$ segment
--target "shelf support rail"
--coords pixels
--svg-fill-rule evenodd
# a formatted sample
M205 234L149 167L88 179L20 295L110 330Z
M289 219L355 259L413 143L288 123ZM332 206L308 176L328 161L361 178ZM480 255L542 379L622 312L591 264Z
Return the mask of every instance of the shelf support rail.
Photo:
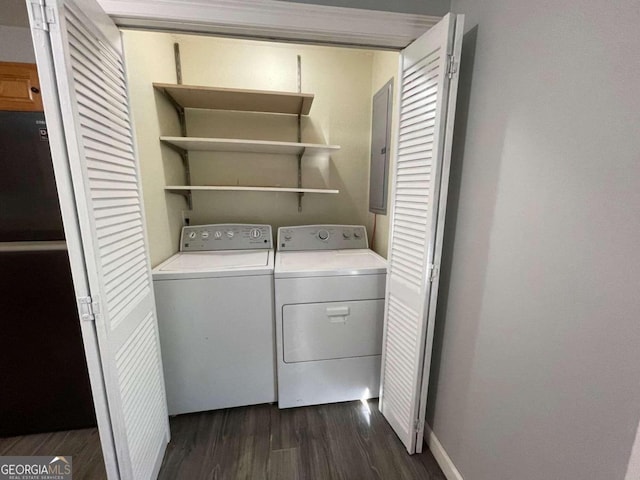
M302 188L302 158L304 154L306 149L303 149L301 153L298 156L298 163L297 161L298 173L297 180L298 188ZM301 76L301 56L297 54L297 87L298 93L302 93ZM302 139L301 130L301 117L300 108L297 118L297 142L301 143ZM304 195L303 191L298 194L298 212L301 213L302 211L302 198Z
M181 136L186 137L187 133L185 109L177 103L173 97L165 92L177 112L180 126ZM186 185L191 185L191 180L189 156L189 151L170 145L180 156L185 169L185 179ZM176 81L180 86L182 83L182 72L180 50L180 45L176 42L174 45L174 52L176 76ZM184 194L189 211L193 209L193 202L191 189L182 193Z

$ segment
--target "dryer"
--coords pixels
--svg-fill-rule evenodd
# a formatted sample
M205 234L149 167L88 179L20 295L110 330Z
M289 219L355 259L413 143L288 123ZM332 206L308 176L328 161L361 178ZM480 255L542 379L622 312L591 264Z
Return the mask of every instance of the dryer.
M368 248L366 229L362 226L314 225L314 226L279 227L276 258L274 267L278 393L278 404L281 408L355 400L377 397L379 388L387 262L383 258Z
M271 227L267 225L219 224L183 227L180 242L180 252L153 269L153 276L168 406L170 415L255 404L276 402L273 297L273 274L274 256Z

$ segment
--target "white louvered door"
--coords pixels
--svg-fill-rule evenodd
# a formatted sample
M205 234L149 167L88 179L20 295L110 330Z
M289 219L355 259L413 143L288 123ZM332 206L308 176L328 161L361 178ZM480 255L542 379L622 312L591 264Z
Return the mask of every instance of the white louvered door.
M83 263L95 310L95 324L119 478L123 480L155 479L169 439L168 418L151 275L148 257L138 165L131 122L120 32L94 0L48 0L42 9L30 4L32 29L49 31L48 40L36 44L39 70L47 69L44 76L51 79L44 110L50 127L63 129L66 151L51 153L65 156L71 175L78 223L82 237L81 260L70 250L71 262ZM43 60L47 55L53 58L53 67Z
M422 452L427 392L437 296L437 270L440 262L450 160L452 133L457 87L457 74L449 73L451 54L455 65L460 56L463 22L463 16L448 14L435 26L405 49L400 57L398 102L399 106L398 141L392 186L392 208L382 361L380 400L380 410L403 442L409 453Z

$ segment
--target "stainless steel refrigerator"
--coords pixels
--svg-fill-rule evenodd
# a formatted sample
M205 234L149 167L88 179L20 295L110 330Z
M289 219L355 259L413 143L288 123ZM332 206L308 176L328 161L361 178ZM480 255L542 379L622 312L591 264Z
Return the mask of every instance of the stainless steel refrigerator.
M51 159L44 114L39 112L0 112L0 386L0 437L88 427L96 424L76 305Z

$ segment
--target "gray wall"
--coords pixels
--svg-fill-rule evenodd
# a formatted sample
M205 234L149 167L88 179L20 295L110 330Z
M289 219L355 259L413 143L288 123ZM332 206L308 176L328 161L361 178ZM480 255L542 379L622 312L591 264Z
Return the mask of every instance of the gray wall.
M0 25L0 57L0 61L5 62L12 62L35 63L35 57L31 35L29 28Z
M0 11L0 61L5 62L14 62L35 63L35 57L32 40L29 27L28 15L25 0L2 0L2 8Z
M451 4L450 0L283 0L299 3L315 4L333 6L354 8L405 13L430 15L443 16L448 12Z
M29 27L28 13L25 0L2 0L2 9L0 9L0 25L24 27Z
M640 414L640 61L640 11L636 0L607 1L453 0L453 11L466 14L467 31L453 161L451 207L448 217L428 422L466 480L616 480L624 477Z

